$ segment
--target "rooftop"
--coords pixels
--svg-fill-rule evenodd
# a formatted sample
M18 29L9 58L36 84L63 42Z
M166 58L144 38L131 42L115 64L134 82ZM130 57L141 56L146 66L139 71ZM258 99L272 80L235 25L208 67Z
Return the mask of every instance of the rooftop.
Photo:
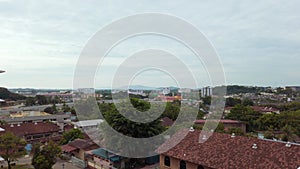
M88 120L76 122L74 124L75 126L80 127L95 126L96 126L103 122L105 120L101 119L96 119L94 120Z
M229 124L238 124L243 123L243 122L235 120L223 119L219 120L195 120L195 124L203 124L208 121L217 122L223 123L224 125L224 123Z
M100 147L91 140L79 139L75 139L75 140L69 143L68 142L68 146L71 146L75 148L82 149L88 151L86 150L91 150L95 148Z
M282 168L297 169L300 165L300 146L298 145L284 143L280 142L270 141L254 138L238 136L233 137L229 134L215 133L203 143L199 143L199 137L200 131L198 130L193 131L195 132L181 131L176 134L167 141L160 147L157 150L158 153L199 165L217 169L240 168L261 168L284 169ZM188 132L185 138L178 144L164 153L164 149L171 145L176 141L178 141L178 136L185 133L183 132Z
M11 132L16 135L21 137L27 135L39 134L53 132L57 132L60 130L58 126L56 124L47 122L46 123L40 122L38 123L24 123L16 125L10 124L0 125L0 128L4 129L6 131L0 131L0 133Z

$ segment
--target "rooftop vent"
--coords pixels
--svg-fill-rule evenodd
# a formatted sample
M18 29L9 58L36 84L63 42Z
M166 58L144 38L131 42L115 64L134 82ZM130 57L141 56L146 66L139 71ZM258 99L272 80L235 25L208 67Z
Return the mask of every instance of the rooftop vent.
M194 132L195 131L193 127L190 127L189 131L192 132Z
M235 133L232 133L231 136L231 138L235 138Z
M183 154L185 158L186 155L187 154Z
M37 125L37 122L33 123L36 125Z
M20 123L18 123L17 126L20 126Z
M291 147L291 143L289 142L287 142L285 146L287 147Z
M257 144L253 144L252 147L252 149L257 149Z
M203 140L207 140L207 136L205 135L203 135L202 138Z
M10 127L14 127L13 123L12 125L11 123Z

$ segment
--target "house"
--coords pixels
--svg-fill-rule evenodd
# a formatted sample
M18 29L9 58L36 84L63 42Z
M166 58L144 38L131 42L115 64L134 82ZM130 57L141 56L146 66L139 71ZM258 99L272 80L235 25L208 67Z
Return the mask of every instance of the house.
M223 119L219 120L220 121L216 120L195 120L195 124L198 125L202 126L208 121L216 122L218 123L222 123L224 126L225 130L227 130L231 128L240 128L245 134L246 132L246 124L243 122L235 120Z
M64 156L68 158L71 162L72 164L81 168L85 168L87 165L85 161L85 152L91 150L98 148L99 148L99 146L89 139L88 140L82 139L76 139L71 142L65 145L61 146L62 151Z
M86 151L92 150L94 149L99 148L99 146L91 140L77 139L76 139L71 142L67 144L62 146L62 152L64 152L64 153L82 160L86 159L84 157L85 150Z
M91 169L110 169L121 168L125 168L125 163L124 159L120 156L117 155L110 151L103 148L97 148L99 149L92 150L86 153L86 158L87 156L86 162L87 160L87 166Z
M157 149L156 152L160 154L160 169L222 169L254 169L258 168L269 169L298 169L300 166L300 146L293 143L280 142L269 140L260 139L219 133L213 133L210 137L206 137L208 133L204 133L200 138L200 130L182 130L177 133ZM176 142L182 134L187 134L177 145ZM169 146L174 145L175 141L175 146Z
M0 125L1 130L0 131L0 135L5 133L6 132L10 132L17 136L18 136L24 139L29 143L41 142L42 143L48 142L50 140L56 142L60 141L61 138L60 129L56 124L49 122L36 122L34 123L28 123L12 124L8 124Z

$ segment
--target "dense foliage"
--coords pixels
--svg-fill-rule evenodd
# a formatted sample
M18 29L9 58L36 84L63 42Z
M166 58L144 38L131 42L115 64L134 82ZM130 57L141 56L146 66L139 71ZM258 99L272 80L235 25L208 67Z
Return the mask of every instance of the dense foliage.
M8 169L11 169L11 161L17 160L17 158L21 157L26 154L26 150L25 149L26 142L20 138L16 136L13 133L7 132L4 134L0 135L0 156L4 158L8 165Z
M62 136L61 144L66 144L78 138L82 138L80 139L84 138L84 136L81 130L77 129L70 129L72 130L63 133L63 138Z
M51 141L48 144L43 146L37 145L34 146L34 152L32 160L32 165L33 165L35 169L51 169L54 164L56 163L56 159L57 159L61 152L61 148L56 144Z

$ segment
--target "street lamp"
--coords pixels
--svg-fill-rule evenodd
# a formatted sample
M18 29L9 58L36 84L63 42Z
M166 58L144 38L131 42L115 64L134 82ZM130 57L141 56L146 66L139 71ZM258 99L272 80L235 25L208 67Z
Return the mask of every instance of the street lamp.
M0 70L0 73L4 73L5 71L4 70Z

